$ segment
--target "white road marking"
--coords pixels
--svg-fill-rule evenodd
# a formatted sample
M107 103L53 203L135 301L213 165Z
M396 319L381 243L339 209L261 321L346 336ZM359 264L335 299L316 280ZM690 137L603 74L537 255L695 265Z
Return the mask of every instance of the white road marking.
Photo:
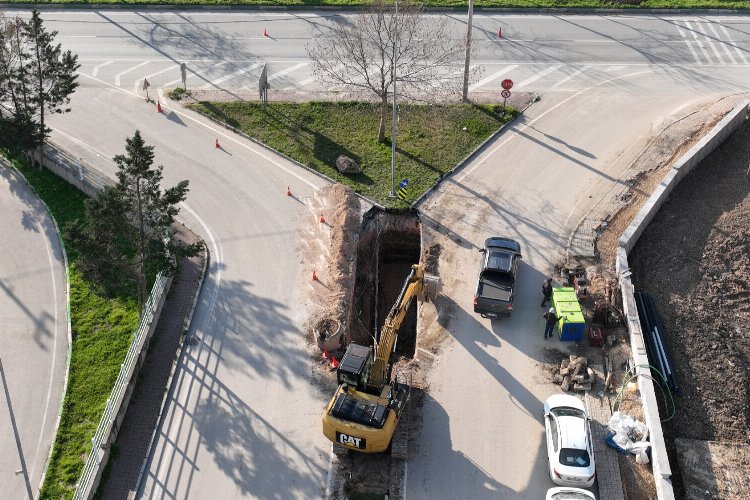
M54 312L54 330L52 352L52 359L50 367L50 375L43 417L42 423L35 452L33 457L31 470L29 476L33 478L36 465L36 458L39 453L48 415L54 378L54 369L56 360L58 333L58 324L57 289L52 251L46 237L43 237L51 272L51 277L53 294ZM41 223L37 223L40 229L39 234L45 234L41 227Z
M186 75L186 80L192 77L202 75L218 67L228 63L230 61L222 61L208 68L196 72L192 72L188 71ZM160 87L169 87L176 84L181 82L183 78L179 78L163 85Z
M694 29L689 21L685 21L685 25L689 31L689 32L693 39L697 44L709 64L711 63L711 58L708 52L701 41L698 37L695 29Z
M216 87L223 82L253 70L258 67L263 65L265 63L256 63L251 66L241 69L223 77L216 80L208 83L199 88L205 89L212 87Z
M728 39L728 42L732 44L737 54L744 64L748 64L748 62L744 54L740 48L735 44L728 31L724 25L720 25L720 27L725 34L727 39Z
M517 64L511 64L513 65L507 66L470 86L468 91L473 91L487 84L509 72L519 67Z
M721 35L717 31L714 26L714 23L708 23L707 25L715 37L720 42L718 42L720 46L726 54L731 61L732 64L737 64L737 63L732 54L730 49L726 43L721 39Z
M571 95L540 115L536 118L527 123L520 124L518 127L519 131L524 131L530 128L541 119L569 101L592 89L616 80L622 80L638 75L651 73L654 71L649 69L633 73L627 75L617 76L597 83L579 91ZM461 182L475 170L495 154L498 150L519 135L510 135L489 151L482 155L482 159L478 161L464 172L462 172L455 177L456 182Z
M119 87L120 85L121 80L121 76L128 73L133 71L150 63L152 61L148 60L150 61L145 61L137 65L126 70L115 75L115 86Z
M523 88L537 80L555 71L560 68L563 64L558 64L544 70L529 78L519 83L518 86L519 88Z
M687 34L680 28L679 24L675 24L676 28L678 32L683 38L684 43L686 44L692 54L694 59L697 64L703 64L694 48L693 49L692 42L687 38Z
M695 23L698 30L704 38L706 43L714 54L719 63L722 64L724 63L723 57L719 52L710 36L706 33L705 28L705 23Z
M171 66L138 79L134 83L133 92L138 92L142 87L143 80L146 79L146 80L153 77L164 73L169 71L178 69L180 65Z
M303 67L308 66L311 62L302 62L278 72L274 72L268 77L267 81L271 81L294 71Z
M104 67L115 62L116 61L110 60L108 61L98 65L95 67L94 68L92 72L92 76L96 77L100 68Z
M580 74L586 70L590 68L590 66L583 66L585 67L579 69L558 82L551 87L551 89L554 89L566 83Z

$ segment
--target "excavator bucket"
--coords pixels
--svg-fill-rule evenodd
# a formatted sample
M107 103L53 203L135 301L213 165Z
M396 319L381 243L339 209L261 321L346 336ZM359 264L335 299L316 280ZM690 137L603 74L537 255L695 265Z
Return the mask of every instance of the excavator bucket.
M441 282L439 277L435 276L428 275L424 275L423 281L422 300L428 302L433 301L441 290Z

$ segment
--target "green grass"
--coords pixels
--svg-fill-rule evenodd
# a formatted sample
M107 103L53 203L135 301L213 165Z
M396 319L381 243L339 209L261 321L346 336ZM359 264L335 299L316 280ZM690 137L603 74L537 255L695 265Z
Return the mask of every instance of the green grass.
M135 291L128 297L107 298L98 294L96 284L87 281L77 269L75 253L69 252L70 305L73 340L69 380L56 441L40 498L58 499L71 497L86 457L90 451L92 438L138 323L138 311ZM13 165L23 173L38 194L48 205L60 228L73 219L83 217L85 195L63 180L48 171L30 167L15 160Z
M191 106L228 123L309 167L354 188L357 192L389 208L404 209L408 204L397 198L390 198L391 177L390 111L388 117L386 144L377 143L379 111L376 105L360 102L269 103L266 113L262 111L259 104L247 102L220 103L202 102ZM509 107L504 115L500 113L502 106L484 106L467 104L437 106L407 105L400 106L397 137L396 184L402 179L410 180L408 195L412 201L432 186L441 175L451 169L518 112ZM335 160L342 153L356 160L363 171L359 174L341 175L335 168Z
M478 10L483 7L522 8L560 8L641 9L646 8L669 9L750 9L750 2L746 0L643 0L615 0L611 1L597 0L477 0L474 5ZM282 6L303 8L321 6L348 7L357 7L368 3L367 0L178 0L165 0L161 1L151 0L104 0L92 1L70 0L52 0L40 2L30 2L44 4L64 4L93 5L102 4L125 5L193 5ZM463 10L467 5L466 0L425 0L423 5L431 7L454 7ZM29 4L29 0L5 0L9 4L20 3Z

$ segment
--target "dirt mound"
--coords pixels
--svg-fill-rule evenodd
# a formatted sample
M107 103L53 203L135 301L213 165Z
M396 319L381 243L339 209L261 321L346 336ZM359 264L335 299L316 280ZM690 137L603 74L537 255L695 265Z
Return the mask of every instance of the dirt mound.
M750 127L746 123L678 186L644 233L629 259L637 290L651 291L663 317L666 334L677 368L683 395L676 400L677 412L673 419L664 425L673 470L679 475L673 442L677 438L750 443L750 302L750 185L746 173L750 158ZM675 484L679 494L682 485L678 479Z

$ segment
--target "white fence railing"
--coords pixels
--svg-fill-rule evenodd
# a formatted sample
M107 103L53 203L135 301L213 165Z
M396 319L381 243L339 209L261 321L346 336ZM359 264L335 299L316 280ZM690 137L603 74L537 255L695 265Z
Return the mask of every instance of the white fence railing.
M73 496L73 500L82 500L91 498L95 492L101 478L101 474L109 454L110 446L115 440L134 386L136 376L146 354L145 349L153 333L166 297L172 278L158 274L150 295L145 305L140 323L123 363L92 440L92 446Z

